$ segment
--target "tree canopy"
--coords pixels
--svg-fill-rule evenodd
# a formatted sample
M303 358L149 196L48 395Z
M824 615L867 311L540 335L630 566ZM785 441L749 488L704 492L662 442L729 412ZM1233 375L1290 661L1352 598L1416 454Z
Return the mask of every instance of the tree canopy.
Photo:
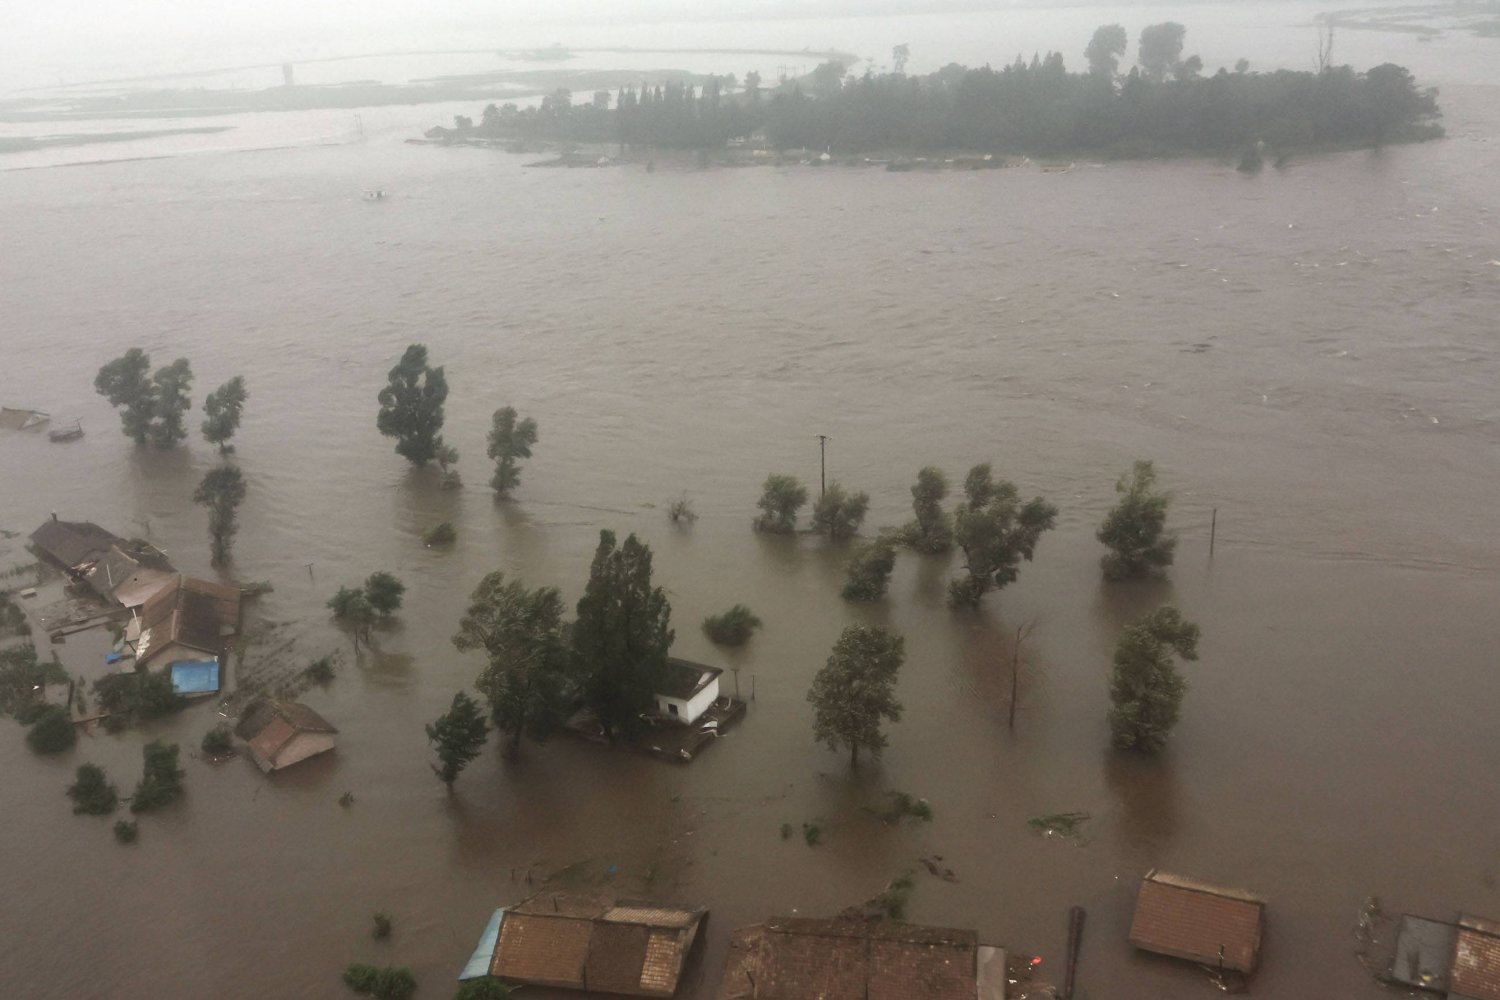
M1110 697L1113 705L1109 717L1113 743L1118 749L1155 752L1164 746L1179 717L1180 707L1187 685L1176 669L1174 657L1196 662L1200 631L1197 625L1187 621L1175 607L1163 606L1125 629L1116 647L1110 681Z
M209 513L209 529L212 545L212 563L217 566L223 565L229 561L234 536L238 531L237 512L246 495L247 489L240 469L234 466L219 466L208 471L194 492L194 502L207 508Z
M1020 561L1031 561L1040 535L1053 527L1058 509L1039 496L1022 503L1017 487L1009 481L994 481L989 464L981 464L971 470L965 482L966 503L959 506L955 519L955 539L965 555L967 577L949 583L949 602L954 606L976 606L988 590L1002 588L1018 578Z
M865 750L878 759L888 743L881 722L901 720L902 706L895 696L895 683L904 658L904 638L878 627L853 624L844 629L824 667L817 673L807 699L814 707L814 738L834 750L849 749L851 766L857 766L860 751Z
M520 477L518 459L530 458L532 454L531 448L538 440L537 424L533 418L518 419L517 411L512 407L506 406L494 412L492 420L492 428L488 436L488 456L498 464L490 484L499 496L508 497L512 489L519 485Z
M763 485L763 493L756 506L763 512L754 523L756 530L772 533L791 533L795 531L799 511L807 503L808 491L795 476L773 474L768 476Z
M1100 26L1095 32L1085 51L1091 74L1112 80L1118 70L1119 58L1126 50L1129 41L1124 27L1118 24Z
M145 376L150 367L150 356L133 347L124 355L102 366L95 378L95 390L121 411L122 431L139 445L150 443L159 448L169 448L188 437L183 417L192 404L188 394L194 377L188 360L182 357L159 369L149 379Z
M415 466L423 466L437 458L443 447L444 404L449 392L443 368L429 366L427 348L421 344L411 344L400 360L388 373L388 385L377 394L380 407L377 417L377 427L382 435L397 438L396 451Z
M836 480L829 484L825 492L815 501L811 520L814 531L825 534L834 539L845 539L855 535L862 524L869 507L869 495L864 492L850 493Z
M228 443L240 425L243 407L248 398L244 377L237 375L207 395L204 405L205 419L202 425L202 432L206 440L219 448L222 454L233 449Z
M1108 513L1095 537L1112 550L1100 560L1105 579L1118 580L1137 578L1172 564L1177 538L1165 534L1164 528L1170 497L1154 489L1157 476L1153 463L1148 460L1137 460L1129 473L1121 476L1115 487L1120 499Z
M654 698L675 633L670 626L670 607L663 589L652 586L652 553L632 533L620 547L613 532L603 530L593 561L589 581L577 607L577 617L572 632L576 674L584 701L609 737L634 734L641 725L641 717L654 707Z
M426 726L426 735L438 754L440 765L433 767L434 772L450 791L462 770L481 753L488 736L488 728L477 701L461 691L455 694L449 711Z
M884 535L857 549L846 570L846 581L841 594L847 601L873 601L884 597L897 555L893 538Z
M953 528L951 516L943 509L942 504L948 493L947 478L939 468L928 466L920 470L916 482L911 489L915 520L907 525L903 532L903 537L907 544L923 552L935 554L949 551L953 542Z

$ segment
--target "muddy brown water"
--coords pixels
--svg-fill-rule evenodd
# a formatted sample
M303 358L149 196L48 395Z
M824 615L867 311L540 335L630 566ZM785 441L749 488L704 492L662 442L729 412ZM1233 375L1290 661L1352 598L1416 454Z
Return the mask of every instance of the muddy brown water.
M166 455L134 450L90 385L98 365L132 345L194 362L195 396L241 372L252 392L235 458L250 480L233 574L276 584L252 616L258 641L239 670L270 671L342 649L339 678L307 699L341 728L338 752L267 780L244 759L213 766L195 755L211 706L124 735L91 734L59 759L34 758L14 723L0 728L0 981L7 997L343 997L338 973L351 960L410 965L428 996L445 996L490 911L543 883L602 886L709 906L707 945L683 997L712 996L730 928L773 914L823 915L859 901L935 852L959 881L918 873L911 918L977 930L1058 970L1070 904L1089 909L1079 997L1184 999L1212 992L1194 969L1135 954L1124 941L1137 878L1153 865L1256 890L1270 901L1259 996L1377 997L1349 933L1367 895L1425 914L1500 914L1495 653L1500 256L1493 154L1500 102L1493 88L1448 89L1449 142L1310 160L1250 180L1212 161L922 175L861 170L529 171L507 155L370 143L4 175L0 401L82 418L87 437L64 447L37 435L0 435L0 527L27 532L52 511L151 537L188 570L208 574L205 518L189 495L216 455L199 440ZM737 668L749 718L688 768L559 738L508 762L492 747L447 795L431 773L423 727L479 669L448 643L469 588L493 568L578 596L600 527L645 538L673 603L679 654ZM759 538L748 529L759 482L773 470L817 481L817 433L830 434L829 475L872 494L871 527L904 522L916 469L940 464L956 482L977 461L1058 502L1063 514L1017 582L971 616L942 606L957 561L902 554L887 602L854 608L837 596L846 550L814 538ZM1181 726L1156 760L1113 754L1105 725L1108 656L1122 623L1169 599L1204 628ZM858 769L812 743L805 691L841 628L861 620L904 633L903 714L883 762ZM1179 562L1164 583L1102 586L1092 536L1117 476L1135 457L1153 457L1176 497ZM411 472L374 429L375 394L402 347L423 340L452 383L447 424L468 488L442 493L432 472ZM72 816L62 790L77 763L96 761L128 789L145 739L182 743L189 791L180 805L142 819L138 845L117 847L105 821ZM322 607L333 590L381 568L410 586L399 624L356 659ZM540 421L541 439L513 504L492 501L483 454L489 412L508 403ZM767 625L741 655L718 654L697 629L704 615L747 602ZM930 800L933 823L887 828L864 811L897 788ZM1033 619L1015 732L1005 728L1011 635ZM1027 818L1072 809L1092 814L1083 843L1036 837ZM689 531L673 529L662 508L685 490L702 517ZM419 534L443 519L459 527L453 552L424 551ZM825 832L816 849L778 830L814 820ZM394 938L371 941L370 914L392 913ZM63 653L91 664L100 648L80 638ZM359 192L377 182L394 197L368 205ZM1208 519L1218 507L1217 552L1208 560Z

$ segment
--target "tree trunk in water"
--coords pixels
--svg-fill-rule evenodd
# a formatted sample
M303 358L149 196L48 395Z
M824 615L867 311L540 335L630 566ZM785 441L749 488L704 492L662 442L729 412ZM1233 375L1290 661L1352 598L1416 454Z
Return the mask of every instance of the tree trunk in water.
M859 747L857 743L851 743L851 768L857 768L858 764L858 755Z

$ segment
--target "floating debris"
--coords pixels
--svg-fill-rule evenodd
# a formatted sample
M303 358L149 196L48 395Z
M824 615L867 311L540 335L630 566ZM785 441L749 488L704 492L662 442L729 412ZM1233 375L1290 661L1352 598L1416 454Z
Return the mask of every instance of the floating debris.
M1083 826L1092 818L1088 812L1062 812L1034 817L1028 820L1028 826L1035 832L1044 837L1058 837L1082 841L1084 834Z

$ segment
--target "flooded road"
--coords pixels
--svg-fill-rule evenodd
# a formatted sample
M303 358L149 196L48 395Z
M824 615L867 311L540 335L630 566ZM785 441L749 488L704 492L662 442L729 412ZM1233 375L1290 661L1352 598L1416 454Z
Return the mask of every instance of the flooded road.
M143 731L88 736L59 760L34 758L13 723L0 726L0 977L6 997L345 997L338 973L354 960L410 965L427 996L445 996L489 913L549 877L709 906L708 947L686 998L712 996L730 928L774 914L822 915L863 900L934 852L959 881L919 875L910 914L1060 964L1069 904L1089 909L1080 998L1202 997L1210 988L1194 969L1135 955L1124 941L1137 878L1153 865L1255 890L1269 899L1269 937L1255 992L1263 997L1384 996L1351 955L1354 917L1367 896L1432 916L1500 913L1500 806L1492 786L1500 532L1493 514L1500 477L1500 191L1493 174L1500 91L1461 84L1444 88L1447 142L1306 160L1252 179L1208 161L921 175L850 169L529 171L507 154L401 146L396 128L356 144L1 174L0 402L82 419L88 436L65 447L33 435L0 435L0 528L27 533L51 512L150 537L187 571L209 574L205 516L190 494L216 456L200 439L168 455L135 451L91 383L98 366L132 346L194 363L195 397L241 373L252 393L235 455L249 482L233 574L276 584L254 613L247 670L342 651L339 678L307 700L341 729L338 753L267 780L243 759L214 767L192 755L213 714L203 704ZM749 718L688 768L560 739L506 762L493 745L447 795L432 774L423 728L480 669L449 644L468 591L494 568L578 599L600 527L640 534L672 599L678 654L736 668ZM817 433L829 434L829 476L873 496L867 531L907 521L916 469L936 463L955 481L981 460L1062 510L1021 579L971 616L942 604L958 561L901 554L887 602L854 608L838 598L846 549L815 538L758 538L748 527L761 481L772 470L818 479ZM1180 728L1154 761L1111 753L1106 725L1108 660L1121 624L1169 599L1204 629ZM806 690L840 630L859 620L905 634L904 712L883 762L848 774L843 756L814 746ZM1179 564L1162 584L1104 587L1093 535L1121 470L1152 457L1174 495ZM447 428L468 488L444 493L434 472L411 472L374 429L375 395L403 347L424 341L450 381ZM191 749L183 804L142 819L139 845L117 847L105 822L71 815L61 789L85 760L133 786L142 743L156 735ZM335 589L383 568L409 584L400 623L356 659L322 606ZM540 423L540 440L513 504L494 503L483 454L490 412L508 403ZM701 618L741 601L767 622L744 653L726 659L700 635ZM887 828L865 812L892 789L928 798L937 816L926 826ZM1083 844L1037 838L1026 819L1072 809L1092 814ZM1015 732L1006 730L1011 635L1034 619ZM701 516L691 531L673 529L662 508L685 491ZM453 552L425 551L419 535L443 519L459 528ZM816 849L778 831L814 820L826 833ZM395 917L390 942L369 940L371 913ZM0 567L23 560L17 538L0 544Z

